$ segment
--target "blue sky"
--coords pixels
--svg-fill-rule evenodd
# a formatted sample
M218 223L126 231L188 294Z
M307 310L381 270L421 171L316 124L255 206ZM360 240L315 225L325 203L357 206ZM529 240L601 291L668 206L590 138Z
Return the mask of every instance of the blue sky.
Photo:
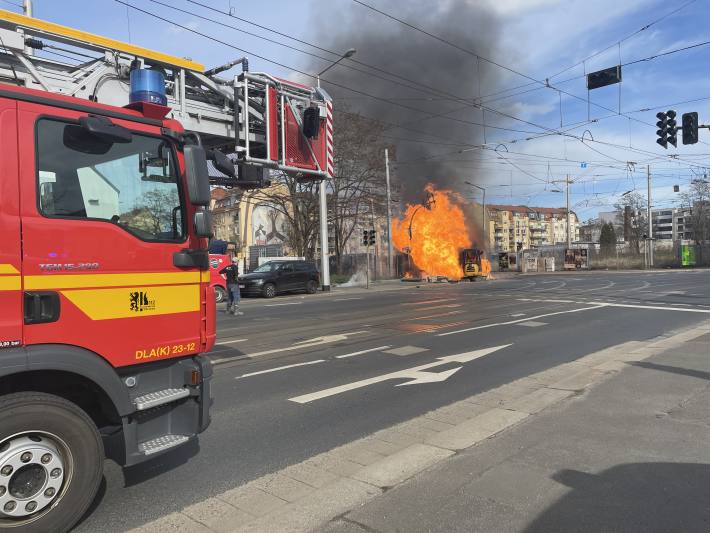
M451 156L460 170L462 184L474 172L476 181L488 189L488 202L551 206L563 206L564 196L551 190L564 187L553 182L572 175L572 203L583 220L610 208L621 193L635 189L646 192L646 165L651 165L654 205L665 208L678 200L672 185L679 184L682 192L710 161L710 131L701 129L701 143L665 151L655 143L655 126L657 107L695 99L706 100L670 106L678 112L699 111L701 122L710 123L710 45L623 67L623 84L593 91L589 107L583 73L623 63L709 40L710 3L704 0L688 1L624 0L440 0L444 2L479 2L487 5L502 23L502 42L493 59L540 81L550 77L550 89L534 83L524 88L537 90L487 102L485 106L507 113L548 130L510 119L499 119L496 125L541 132L565 130L574 137L551 135L525 141L525 134L488 131L488 150L470 150ZM239 56L240 52L132 10L112 0L34 0L34 16L196 60L210 67ZM309 40L317 38L307 24L324 11L322 31L338 31L332 15L340 3L352 10L351 0L264 0L256 3L237 0L199 0L220 10L234 9L234 14ZM309 58L301 54L145 0L125 1L296 69L308 68ZM230 21L184 0L164 0L169 5L222 20L257 33L266 33L237 21ZM496 73L496 89L527 84L529 80L504 70ZM251 57L251 69L292 77L292 71ZM376 7L395 14L405 0L369 0ZM646 25L681 7L677 13L629 37ZM585 58L608 47L607 51L569 69ZM461 53L443 46L441 53ZM452 151L450 146L441 146L442 155ZM426 20L411 21L426 28ZM367 90L367 79L363 77L361 88ZM484 95L495 89L482 87ZM3 0L3 8L12 8Z

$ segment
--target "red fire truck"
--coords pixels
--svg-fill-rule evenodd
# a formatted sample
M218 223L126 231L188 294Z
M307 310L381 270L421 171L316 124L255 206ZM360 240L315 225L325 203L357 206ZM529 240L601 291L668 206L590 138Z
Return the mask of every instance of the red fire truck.
M212 232L208 210L211 182L224 186L255 187L265 185L265 167L295 172L307 179L327 179L325 131L327 94L249 71L243 59L209 71L193 62L0 10L0 373L0 530L60 532L69 530L87 510L99 486L105 456L123 465L134 465L195 439L209 424L211 365L204 355L215 344L215 295L210 283L208 239ZM40 52L55 46L95 58L77 65L59 63ZM240 62L244 71L232 80L220 79L217 74Z

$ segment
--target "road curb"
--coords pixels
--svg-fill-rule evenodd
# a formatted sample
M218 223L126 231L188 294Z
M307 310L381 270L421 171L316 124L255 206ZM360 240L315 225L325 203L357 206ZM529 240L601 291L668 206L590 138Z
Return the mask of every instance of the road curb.
M335 518L364 504L391 488L400 485L420 473L458 453L521 423L529 422L541 412L585 395L588 390L632 363L666 351L710 332L710 320L697 326L646 341L631 341L598 351L438 409L316 456L272 474L267 475L149 523L131 531L143 533L160 533L170 531L210 531L299 532L319 529Z

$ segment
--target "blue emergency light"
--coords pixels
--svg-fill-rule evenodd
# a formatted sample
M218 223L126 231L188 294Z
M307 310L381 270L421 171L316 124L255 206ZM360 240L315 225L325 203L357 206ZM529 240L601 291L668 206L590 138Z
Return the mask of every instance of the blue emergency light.
M130 90L129 99L131 104L139 102L147 102L164 106L167 106L167 101L164 75L159 70L145 69L133 69L130 73Z

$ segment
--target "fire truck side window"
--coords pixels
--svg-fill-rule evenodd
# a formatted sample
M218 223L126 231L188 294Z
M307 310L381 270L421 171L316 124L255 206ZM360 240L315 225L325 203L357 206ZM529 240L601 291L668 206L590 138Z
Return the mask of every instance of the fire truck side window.
M156 241L179 241L184 239L183 206L174 156L170 147L164 139L134 133L129 143L108 143L90 137L80 130L80 126L50 119L40 119L37 124L37 170L39 209L44 216L79 219L104 220L116 224L143 240Z

